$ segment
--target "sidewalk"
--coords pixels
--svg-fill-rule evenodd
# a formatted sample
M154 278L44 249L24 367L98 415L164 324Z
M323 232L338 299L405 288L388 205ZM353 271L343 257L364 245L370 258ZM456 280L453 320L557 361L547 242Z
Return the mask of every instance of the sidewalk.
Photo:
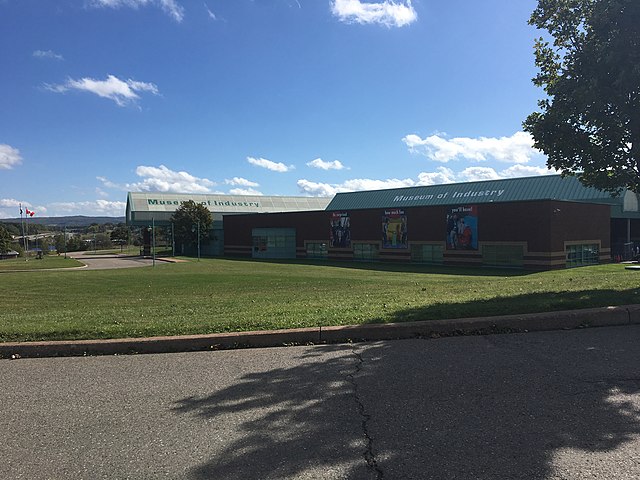
M463 335L475 335L583 328L640 324L640 305L621 306L531 314L384 324L370 324L350 326L339 326L278 330L238 332L203 335L193 335L162 337L34 342L16 342L0 343L0 358L40 357L180 352L255 347L285 346L292 345L349 342Z

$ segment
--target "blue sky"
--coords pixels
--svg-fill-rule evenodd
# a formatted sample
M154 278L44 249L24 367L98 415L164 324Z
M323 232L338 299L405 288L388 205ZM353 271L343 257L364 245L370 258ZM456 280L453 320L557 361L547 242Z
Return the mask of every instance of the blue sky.
M329 196L338 192L546 174L545 157L531 148L531 138L522 131L521 122L533 111L542 92L530 82L535 73L532 42L541 33L526 24L536 0L415 0L409 1L315 0L0 0L0 218L17 217L19 202L43 216L82 215L123 215L127 191Z

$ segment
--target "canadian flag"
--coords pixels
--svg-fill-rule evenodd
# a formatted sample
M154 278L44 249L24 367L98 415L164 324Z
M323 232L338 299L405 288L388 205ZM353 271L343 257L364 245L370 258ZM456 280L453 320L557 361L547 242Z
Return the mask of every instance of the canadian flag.
M30 211L27 207L26 211L26 215L29 216L33 217L35 214L35 212L34 211Z

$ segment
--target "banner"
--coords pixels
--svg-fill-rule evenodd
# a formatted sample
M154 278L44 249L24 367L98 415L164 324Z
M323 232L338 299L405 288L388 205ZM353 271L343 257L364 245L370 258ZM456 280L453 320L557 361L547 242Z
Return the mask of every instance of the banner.
M477 206L461 206L450 208L447 214L446 246L448 250L478 250L478 231Z
M404 249L408 248L407 227L407 218L403 210L396 209L394 210L385 210L382 219L382 248L391 248Z
M337 248L349 248L351 245L350 218L348 212L332 212L330 218L330 247Z

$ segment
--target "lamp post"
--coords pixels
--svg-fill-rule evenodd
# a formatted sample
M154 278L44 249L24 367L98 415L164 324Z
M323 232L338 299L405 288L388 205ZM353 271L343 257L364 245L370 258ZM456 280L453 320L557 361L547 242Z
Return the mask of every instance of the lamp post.
M155 226L154 219L152 216L152 251L153 259L152 264L154 268L155 266L156 258L155 239Z
M175 239L174 228L174 224L172 221L171 226L172 245L172 257L175 257Z
M197 253L198 263L200 260L200 221L198 218L197 224ZM192 232L194 232L196 227L196 226L192 226Z

